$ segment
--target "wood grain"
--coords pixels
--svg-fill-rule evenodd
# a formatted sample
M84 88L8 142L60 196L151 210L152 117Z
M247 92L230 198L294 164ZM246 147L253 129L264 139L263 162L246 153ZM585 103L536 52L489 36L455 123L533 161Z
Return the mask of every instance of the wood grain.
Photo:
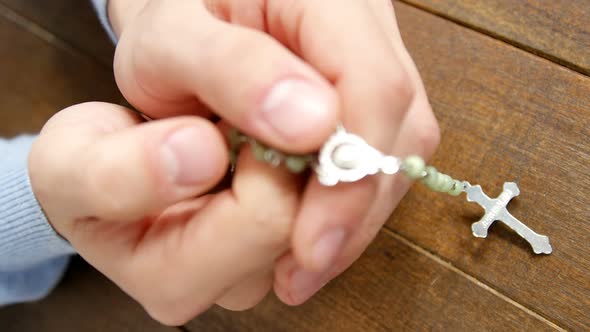
M483 215L478 205L464 200L429 192L418 184L403 201L387 225L392 229L518 302L569 329L580 330L590 327L590 199L590 78L579 74L480 34L406 5L395 3L404 39L422 74L434 109L443 129L442 144L431 163L449 174L479 184L493 197L498 196L504 181L515 181L520 184L521 194L509 207L512 214L540 233L549 235L555 252L547 257L535 256L526 242L502 225L493 225L486 240L472 238L470 225Z
M0 0L0 5L3 4L20 15L28 19L31 23L40 27L56 37L59 41L64 42L74 49L84 54L88 57L97 60L106 67L112 67L114 51L114 46L100 25L91 5L89 0L53 0L49 1L29 0Z
M431 193L418 185L409 194L370 248L354 266L303 307L289 308L270 298L253 310L234 314L215 307L187 326L192 331L356 331L424 330L459 331L556 330L560 326L574 330L585 330L590 324L590 264L589 260L590 230L588 204L590 193L589 101L590 82L588 78L473 31L402 4L395 3L404 38L419 67L443 130L443 144L432 162L441 170L483 185L490 195L498 194L504 180L517 180L523 193L510 207L512 213L538 231L551 237L555 252L549 257L534 257L526 243L500 225L491 228L489 239L481 240L471 237L469 225L481 216L479 208L460 199ZM111 56L88 41L100 40L109 46L86 1L70 0L41 1L29 0L0 0L25 18L46 29L58 39L53 40L35 34L34 28L4 18L12 16L0 4L0 45L11 45L0 49L0 136L9 136L25 131L36 131L56 111L72 104L90 100L120 101L108 64ZM103 277L78 261L57 290L43 302L0 309L1 331L176 331L153 323L141 308Z
M15 305L0 309L0 327L3 332L35 332L42 331L47 332L70 331L99 332L110 331L117 332L121 331L132 332L180 332L178 328L164 327L148 317L140 306L99 273L81 260L77 258L56 290L47 298L37 303Z
M93 100L115 102L120 101L121 97L117 91L113 76L110 70L97 64L95 61L77 53L69 52L34 35L25 28L5 19L7 13L2 11L0 6L0 45L10 45L10 47L0 47L0 89L1 93L0 104L0 136L10 136L25 132L37 132L51 115L62 109L74 104Z
M590 74L590 18L590 3L586 0L545 0L541 1L533 0L436 0L403 0L403 1L451 19L473 28L484 32L547 58L575 69L586 74Z
M186 326L192 331L365 331L540 331L554 331L550 326L491 293L484 288L388 234L382 232L361 258L353 267L304 305L299 307L287 307L271 296L253 310L239 313L234 313L215 307Z
M0 136L7 137L23 133L36 133L50 116L61 109L76 103L94 100L117 102L120 98L110 70L81 54L69 51L34 34L24 26L14 23L10 14L0 8L0 48ZM162 327L147 316L141 307L105 278L78 260L57 289L46 299L38 303L16 305L0 309L0 332L54 331L142 331L173 332L179 329Z

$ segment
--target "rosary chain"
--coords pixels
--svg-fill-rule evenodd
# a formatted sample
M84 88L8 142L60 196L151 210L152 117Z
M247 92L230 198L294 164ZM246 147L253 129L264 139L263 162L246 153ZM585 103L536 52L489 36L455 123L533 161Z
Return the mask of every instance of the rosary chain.
M274 167L278 167L283 165L291 172L295 174L302 173L313 166L317 161L317 154L305 154L299 155L283 153L264 144L240 132L236 129L230 129L228 136L230 151L229 151L232 170L235 168L239 152L243 144L250 144L254 158L259 161L267 163ZM409 156L402 161L400 170L409 178L415 180L419 180L428 188L436 192L442 192L447 193L453 196L457 196L465 191L465 185L463 181L454 179L448 175L440 172L434 167L426 165L424 160L418 156Z

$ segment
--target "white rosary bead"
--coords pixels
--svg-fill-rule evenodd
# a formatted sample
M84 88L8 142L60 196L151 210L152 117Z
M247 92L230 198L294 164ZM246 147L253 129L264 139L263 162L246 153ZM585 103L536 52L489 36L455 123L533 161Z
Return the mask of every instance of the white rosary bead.
M332 155L332 159L335 165L343 169L353 169L357 167L360 163L359 156L361 152L358 146L351 144L344 144L339 146L333 151Z

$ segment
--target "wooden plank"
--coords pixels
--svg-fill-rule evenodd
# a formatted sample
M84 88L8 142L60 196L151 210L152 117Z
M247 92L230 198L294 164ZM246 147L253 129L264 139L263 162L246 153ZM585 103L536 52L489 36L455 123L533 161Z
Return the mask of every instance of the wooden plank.
M0 6L2 3L20 15L28 19L70 45L74 48L97 60L107 67L112 67L114 51L114 46L100 25L92 8L89 0L53 0L49 1L27 0L0 0Z
M555 329L491 293L454 270L444 266L398 239L382 232L358 262L353 267L304 305L297 307L289 307L270 296L258 306L250 311L234 313L218 308L213 308L186 326L192 331L365 331L512 331L520 330L531 331L549 331Z
M57 289L47 298L37 303L14 305L0 309L0 325L3 332L32 332L43 331L47 332L70 331L101 332L107 331L146 332L180 332L178 328L165 327L150 318L136 302L122 292L107 279L95 270L78 258L74 262Z
M229 323L220 322L215 320L218 314L213 310L194 322L190 327L201 327L200 323L207 324L203 330L212 330L226 326L228 330L247 330L248 328L234 320L239 320L242 315L252 324L250 329L276 326L277 330L318 329L333 327L354 330L359 327L363 330L384 330L396 328L411 330L415 329L456 330L476 329L481 330L501 330L523 328L529 330L546 330L549 326L526 311L514 306L508 302L464 276L459 272L443 266L424 255L408 248L407 244L400 243L398 239L392 242L388 236L381 234L376 244L370 248L377 248L377 253L370 250L365 257L371 257L378 256L380 261L389 256L379 250L384 248L388 249L393 258L388 258L385 262L377 263L372 259L366 264L359 263L341 279L332 285L319 297L311 302L308 306L292 309L286 309L272 302L268 302L271 309L266 309L267 305L262 305L255 310L270 310L270 315L258 316L252 313L233 314L224 318L231 319ZM5 135L24 130L36 130L45 120L54 111L73 103L98 98L104 100L109 99L114 100L118 99L110 73L97 68L90 60L54 47L50 47L39 39L32 37L21 29L0 20L0 41L10 41L13 46L9 49L0 48L0 62L5 63L12 63L13 67L3 70L0 91L5 91L0 99L0 123L5 130L0 133ZM79 287L101 290L100 281L92 281L90 277L89 286L73 286L67 302L56 302L48 307L40 307L36 305L28 305L26 310L33 310L35 319L38 315L58 316L63 313L64 307L70 312L70 307L80 305L85 308L79 317L90 317L95 316L102 319L99 321L93 320L87 324L100 324L104 318L113 315L114 308L118 308L117 303L96 301L86 302L97 302L97 306L85 311L92 303L78 303L92 297L79 295L84 293ZM451 128L449 124L456 124L450 120L458 120L459 116L450 119L447 111L457 105L435 93L435 106L437 113L442 119L444 128ZM447 224L446 229L441 229L439 235L444 235L448 238L446 246L454 240L461 239L464 246L474 240L462 236L465 229L454 222L453 225ZM563 73L551 78L550 82L560 83L559 77L562 77L561 89L571 86L564 83L571 84L571 72L563 71ZM489 109L478 109L485 106L472 99L466 98L476 110L471 117L480 118L485 117ZM579 263L583 256L578 256L569 248L568 252L561 251L564 256L560 256L560 264L564 262L564 258L571 254L572 266ZM532 257L526 256L519 261L515 260L513 264L523 264L534 273L537 265L530 263ZM125 310L120 310L125 318L141 327L142 316L131 315ZM434 28L435 34L431 32L430 39L425 39L423 34L421 40L429 45L444 42L440 40L432 41L432 36L439 36L438 30ZM473 81L458 83L452 80L453 75L445 75L446 82L458 86L469 86ZM436 71L432 74L422 72L427 76L427 84L431 91L433 86L432 80L436 81ZM425 224L430 220L419 213L413 222ZM507 85L503 89L504 93L509 94L511 90L508 83L496 77L491 79ZM444 165L448 168L459 163L459 159L448 159ZM425 18L416 14L409 15L407 10L406 20L419 20ZM571 285L580 281L571 281L566 286L564 294L570 296ZM6 317L24 317L20 310L26 309L18 309ZM53 322L55 329L60 330L68 330L59 322ZM425 208L419 200L409 205L419 209ZM470 274L478 262L467 262ZM551 115L539 114L538 120L551 119ZM473 141L485 141L486 137L480 133ZM316 318L313 325L300 325L307 324L308 316ZM512 241L515 239L506 231L504 241ZM440 276L432 288L427 287L434 279L433 275ZM448 155L443 152L450 150L444 142L440 155ZM586 310L585 303L580 300L581 308L575 315ZM579 271L582 277L587 270L582 263ZM113 293L104 291L108 299L116 295L113 287ZM15 325L17 330L22 331L29 327L21 325ZM467 38L466 42L472 42L476 45L488 43L474 41ZM571 277L573 271L564 271L564 277ZM530 58L524 57L524 65L527 69ZM505 246L505 242L490 244L490 246ZM462 211L464 205L458 204L455 211ZM420 59L419 65L423 70L425 59ZM579 113L582 106L578 105L578 109L573 106L572 110ZM514 292L513 288L507 287L510 292L504 292L511 296ZM529 160L530 156L521 161L521 167ZM62 293L61 287L50 299ZM339 311L330 308L340 306L344 309ZM557 99L562 103L568 103L568 99L564 96L565 100ZM473 118L467 117L466 123L474 122ZM523 252L522 248L516 247L517 254ZM411 41L407 37L405 41L409 44L419 41ZM584 295L582 288L582 293L573 295L579 298ZM437 207L432 205L428 207L430 212ZM277 319L277 314L284 315L284 319ZM411 45L412 52L417 49L417 45ZM579 121L580 114L574 114L574 118ZM500 138L496 138L494 142L503 143ZM493 96L496 91L486 91ZM439 68L427 68L432 71L441 69ZM457 93L454 91L442 90L448 93ZM563 149L571 149L571 143ZM493 179L488 178L489 183L494 184ZM432 200L436 202L438 198L433 195ZM582 238L580 246L587 242ZM490 315L492 319L484 318L486 314ZM550 287L557 288L555 281ZM38 328L30 327L33 330L46 330ZM499 47L495 44L492 44L494 50ZM442 205L443 209L453 205ZM493 268L498 266L493 266L491 272L498 273ZM87 277L82 276L80 280L85 281ZM569 156L567 150L562 156ZM555 159L553 159L550 164L555 165ZM522 210L514 210L517 215ZM513 287L523 287L522 283ZM87 330L82 327L74 330ZM542 143L549 144L549 148L554 148L550 143ZM555 226L555 230L560 230L559 226ZM533 86L533 93L538 93ZM445 54L439 50L438 55ZM471 164L463 166L468 169ZM557 177L564 175L558 172ZM505 260L510 260L515 257L509 257ZM485 273L490 273L490 270L484 270ZM562 114L564 110L556 110ZM527 113L518 117L526 117ZM477 149L474 154L481 153ZM394 224L401 221L395 219ZM324 314L316 314L316 312L324 312ZM487 174L482 168L481 173ZM554 289L553 294L560 290ZM419 38L418 32L413 32ZM465 98L465 92L460 95ZM478 212L472 209L472 214ZM505 261L499 263L508 265ZM481 91L477 96L482 97ZM460 38L454 42L461 42ZM541 61L549 68L553 68ZM498 125L493 128L499 130ZM574 206L575 201L569 203ZM306 309L309 305L313 309ZM96 312L104 314L98 316ZM475 175L465 172L466 175ZM414 236L413 240L420 239ZM489 309L493 308L491 315ZM235 328L241 326L245 329ZM467 149L465 144L462 149ZM501 291L506 291L506 286ZM554 92L551 98L555 98ZM557 126L565 126L558 123ZM511 149L517 149L511 145ZM320 300L326 298L332 300ZM107 328L104 330L116 330ZM441 158L442 163L446 160ZM139 310L137 304L135 308Z
M502 225L493 225L486 240L472 238L470 224L482 217L482 211L477 204L465 202L464 196L457 198L429 192L422 185L416 185L396 211L387 225L396 232L434 253L516 301L569 329L582 330L590 326L590 214L587 204L590 193L590 78L407 5L395 3L404 39L422 74L434 109L443 129L442 144L432 163L444 172L482 185L494 198L501 190L503 181L517 181L522 193L509 208L512 214L540 233L549 235L554 248L554 254L544 257L535 256L526 242Z
M0 71L0 136L10 136L25 132L37 132L49 117L59 110L74 104L94 100L115 102L122 101L110 70L85 57L54 46L28 32L23 26L19 26L5 18L12 16L0 8L0 45L11 45L0 49L0 61L3 65Z
M109 69L88 58L68 52L33 35L24 28L6 19L11 15L0 8L0 45L11 45L0 49L0 61L3 65L0 72L0 136L10 136L25 132L36 132L53 113L72 104L92 100L98 100L116 102L120 97ZM180 331L173 328L165 328L154 321L143 311L141 307L104 277L81 262L77 260L58 287L48 298L37 303L23 304L0 308L0 328L1 332L54 331L148 331L169 332Z
M488 0L484 1L472 0L402 0L406 2L474 28L535 53L589 75L590 73L590 21L590 3L585 0Z

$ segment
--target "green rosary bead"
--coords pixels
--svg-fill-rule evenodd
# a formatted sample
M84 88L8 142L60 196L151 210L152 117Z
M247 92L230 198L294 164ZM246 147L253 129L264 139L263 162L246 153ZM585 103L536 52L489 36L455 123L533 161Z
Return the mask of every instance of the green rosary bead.
M462 193L464 189L464 185L462 181L456 180L454 180L453 187L448 193L453 196L458 196Z
M426 165L424 161L421 157L417 156L410 156L405 159L402 163L402 168L407 176L412 179L418 179L423 177L424 175Z
M438 172L434 174L431 188L433 191L440 192L441 190L440 188L444 183L442 174L438 173Z
M228 133L228 140L229 142L230 150L238 150L242 142L242 136L237 129L230 129Z
M434 167L430 166L426 166L424 171L426 175L422 178L422 183L429 188L432 189L435 187L437 178L438 171Z
M255 142L251 147L254 158L258 161L266 161L265 158L265 154L267 150L267 148L263 145L257 142Z
M313 156L308 154L306 155L286 155L255 140L249 138L235 129L232 129L227 132L229 144L229 158L231 163L235 167L240 149L243 143L248 143L251 147L252 153L255 159L258 161L267 163L274 167L278 167L282 162L290 172L297 174L302 173L311 163Z
M266 148L263 155L263 160L268 163L272 166L274 167L278 167L279 166L281 162L282 156L279 152L271 148Z
M303 156L288 156L285 161L285 166L286 166L288 170L296 174L302 173L307 167L308 163L308 159Z
M439 186L437 187L438 191L443 192L448 192L452 189L454 184L454 180L450 176L445 174L439 173L440 175L439 182Z
M433 174L432 184L430 188L431 189L438 192L442 191L441 188L444 184L444 179L443 174L442 174L437 171L437 172Z
M249 138L238 131L233 129L228 132L228 138L230 147L229 158L234 167L236 163L241 145L245 143L249 143L254 157L257 161L265 162L277 168L282 162L291 173L298 174L304 172L307 168L311 166L314 156L309 154L305 155L286 155L255 140ZM414 155L404 159L401 164L401 169L408 178L415 180L420 179L425 186L434 191L447 193L454 196L460 195L464 190L464 185L462 181L456 180L448 175L441 173L435 168L431 166L427 166L425 162L421 157Z
M408 158L402 163L402 167L408 177L415 179L421 178L422 183L431 190L438 192L443 192L448 193L454 196L458 196L463 190L463 182L454 179L448 175L440 172L435 168L431 166L421 166L425 164L420 157L413 156Z

